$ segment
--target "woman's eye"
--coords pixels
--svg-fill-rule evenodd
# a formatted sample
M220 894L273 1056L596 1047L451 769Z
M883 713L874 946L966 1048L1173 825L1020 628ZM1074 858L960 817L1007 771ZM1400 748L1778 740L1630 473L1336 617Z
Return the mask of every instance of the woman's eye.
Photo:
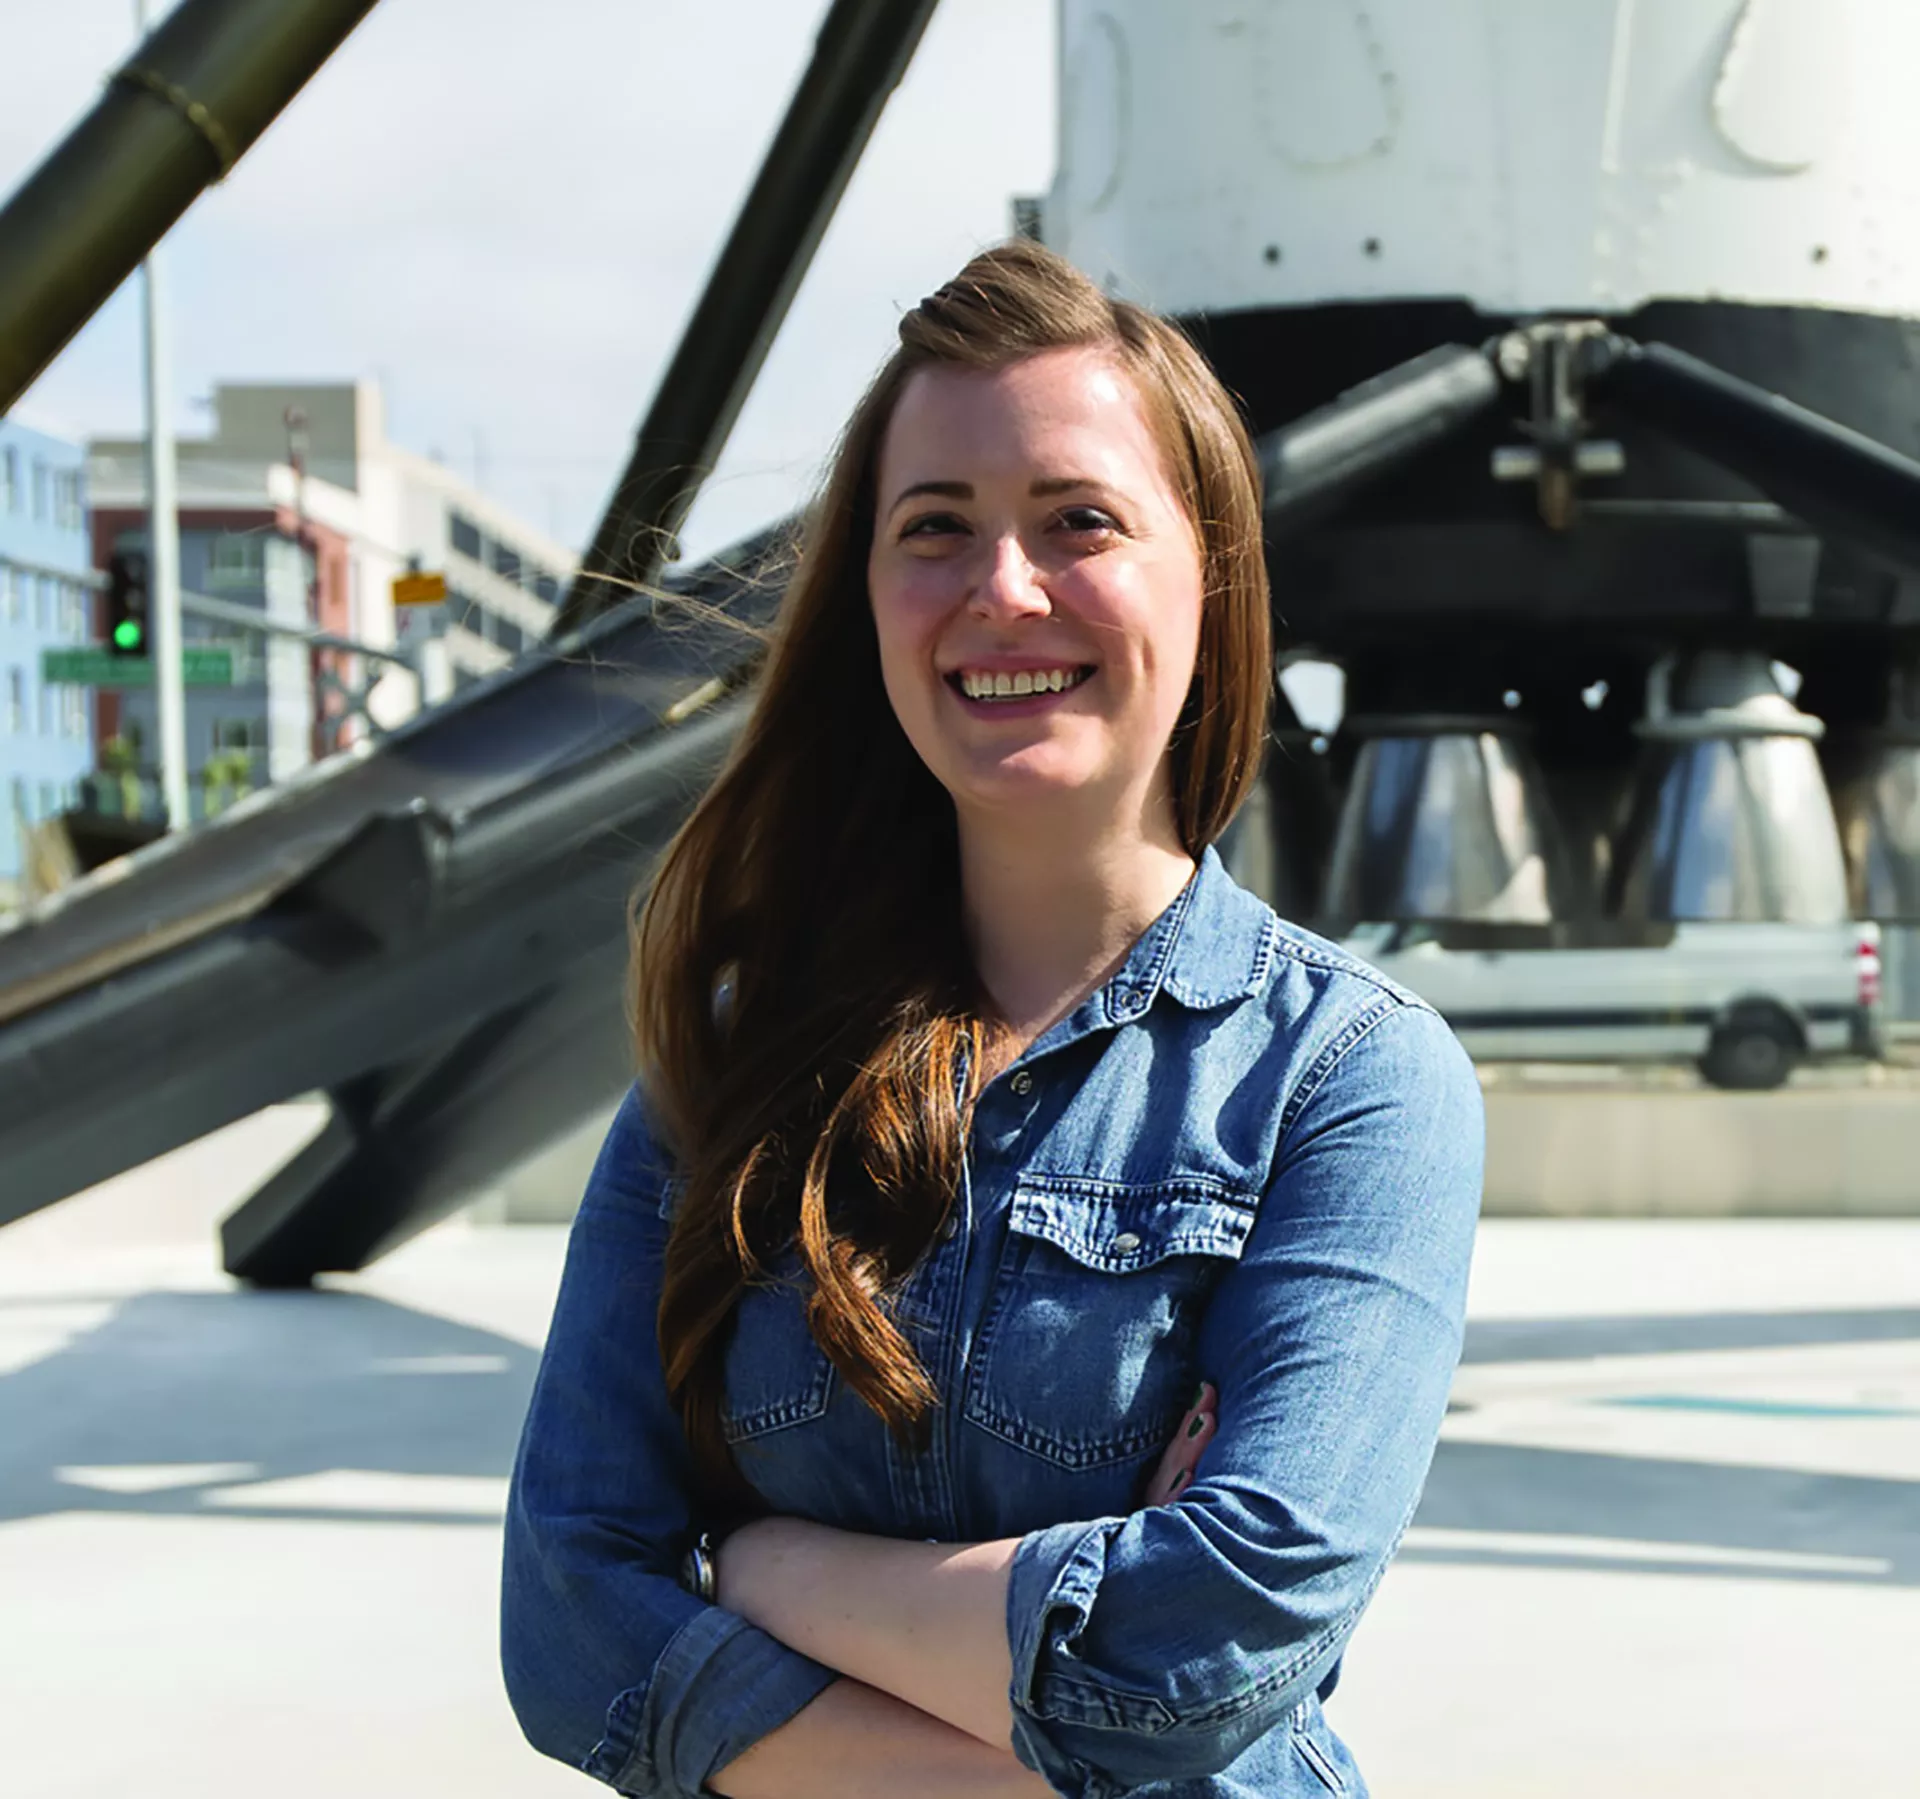
M952 534L965 531L964 523L955 515L947 513L921 515L910 520L902 527L899 535L903 541L915 537L929 537Z
M1069 531L1077 534L1106 532L1119 529L1117 522L1111 514L1098 507L1086 505L1065 508L1058 516L1061 524Z

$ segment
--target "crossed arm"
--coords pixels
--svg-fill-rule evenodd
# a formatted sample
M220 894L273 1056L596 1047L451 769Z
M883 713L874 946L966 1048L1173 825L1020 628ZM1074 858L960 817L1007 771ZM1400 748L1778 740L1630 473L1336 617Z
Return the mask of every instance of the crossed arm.
M844 1676L799 1713L708 1780L725 1799L806 1799L817 1785L820 1796L896 1795L908 1770L920 1794L1037 1799L1052 1789L1012 1756L1007 1692L1012 1672L1005 1622L1006 1588L1016 1540L961 1546L894 1541L835 1531L802 1521L776 1518L746 1527L723 1545L719 1560L719 1604Z
M840 1799L897 1794L903 1770L911 1770L915 1792L937 1799L945 1795L1037 1799L1053 1789L1013 1757L1008 1693L1013 1671L1006 1624L1008 1578L1019 1538L964 1545L930 1544L854 1534L795 1519L773 1518L748 1525L725 1540L718 1558L718 1602L789 1646L844 1676L803 1710L711 1778L708 1784L726 1799L809 1799L814 1791ZM1146 1504L1164 1503L1184 1490L1217 1427L1214 1393L1206 1388L1169 1446L1146 1492Z

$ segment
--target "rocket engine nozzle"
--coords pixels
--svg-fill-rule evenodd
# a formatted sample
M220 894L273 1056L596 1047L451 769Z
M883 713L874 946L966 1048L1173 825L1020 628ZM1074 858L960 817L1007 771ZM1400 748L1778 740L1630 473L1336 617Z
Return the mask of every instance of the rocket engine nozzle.
M1671 682L1665 666L1655 672L1640 733L1648 744L1631 810L1614 858L1613 910L1635 920L1836 923L1849 917L1847 880L1835 814L1815 746L1822 722L1797 710L1781 690L1768 659L1760 652L1705 651L1690 658Z
M1348 720L1344 728L1362 739L1335 834L1323 906L1334 917L1381 922L1413 920L1549 924L1566 915L1571 903L1567 862L1531 747L1512 720L1409 716Z

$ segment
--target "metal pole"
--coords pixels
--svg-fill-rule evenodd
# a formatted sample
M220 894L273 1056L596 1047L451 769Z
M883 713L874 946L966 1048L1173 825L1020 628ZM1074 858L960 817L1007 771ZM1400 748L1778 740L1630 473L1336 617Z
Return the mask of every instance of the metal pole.
M1445 344L1350 389L1325 406L1262 437L1256 446L1262 463L1266 531L1270 542L1315 522L1360 488L1387 475L1427 447L1462 431L1496 406L1502 393L1500 375L1483 350Z
M149 606L152 637L147 649L154 665L157 749L163 806L170 828L183 831L191 822L187 769L176 454L169 414L171 401L164 284L158 248L147 257L143 271ZM143 39L147 28L148 0L135 0L135 23Z
M450 648L443 637L423 637L414 646L412 662L418 686L418 705L420 710L426 710L441 703L452 695L456 684L450 657Z
M1600 371L1600 393L1618 407L1737 474L1822 534L1851 539L1909 570L1920 569L1920 462L1847 427L1670 346L1615 337Z
M7 410L205 188L224 176L373 6L376 0L182 0L113 76L95 106L0 208L0 414Z
M563 640L596 616L628 601L632 584L652 581L669 554L672 539L725 441L888 98L904 73L935 8L936 0L836 0L818 34L812 57L638 432L634 450L552 627L552 636Z

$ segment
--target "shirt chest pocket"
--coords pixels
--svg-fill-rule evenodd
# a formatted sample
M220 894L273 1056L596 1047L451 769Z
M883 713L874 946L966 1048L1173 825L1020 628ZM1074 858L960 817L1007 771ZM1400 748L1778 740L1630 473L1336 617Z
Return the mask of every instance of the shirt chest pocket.
M797 1251L788 1250L773 1266L767 1279L745 1288L738 1301L734 1331L725 1359L721 1418L724 1436L737 1451L754 1440L820 1419L828 1409L834 1386L834 1369L813 1339L807 1323L807 1285Z
M1043 1460L1071 1469L1095 1469L1157 1452L1168 1442L1203 1372L1193 1365L1195 1328L1214 1285L1245 1248L1258 1196L1209 1177L1179 1177L1142 1185L1032 1175L1021 1180L1012 1200L1001 1266L971 1358L963 1413L970 1423Z

